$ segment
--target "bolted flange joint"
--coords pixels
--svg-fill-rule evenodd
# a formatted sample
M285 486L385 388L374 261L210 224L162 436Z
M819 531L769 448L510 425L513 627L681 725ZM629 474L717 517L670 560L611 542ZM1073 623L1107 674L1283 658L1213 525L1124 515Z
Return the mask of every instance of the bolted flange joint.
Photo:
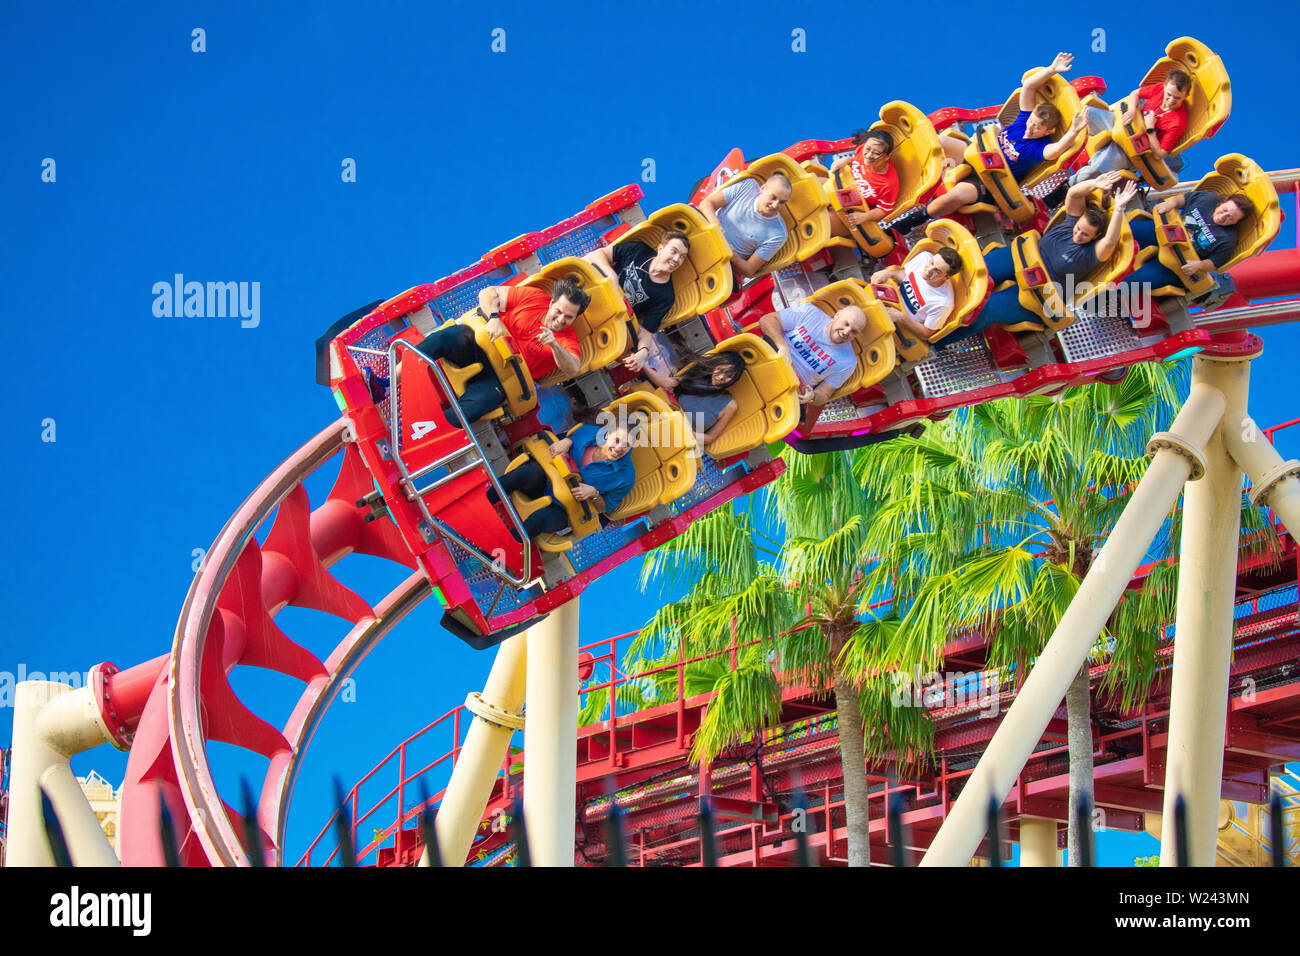
M479 692L470 692L465 701L466 708L480 718L493 725L507 729L516 730L524 730L524 716L512 713L485 701Z
M1154 458L1157 452L1164 450L1172 451L1186 459L1191 464L1191 471L1188 480L1193 481L1200 479L1207 469L1207 462L1202 452L1191 444L1187 439L1173 432L1158 432L1151 437L1146 448L1146 453L1149 458Z
M1252 486L1248 493L1248 497L1252 506L1259 506L1267 502L1268 497L1277 485L1289 477L1300 478L1300 461L1293 459L1280 463L1264 475L1260 481Z

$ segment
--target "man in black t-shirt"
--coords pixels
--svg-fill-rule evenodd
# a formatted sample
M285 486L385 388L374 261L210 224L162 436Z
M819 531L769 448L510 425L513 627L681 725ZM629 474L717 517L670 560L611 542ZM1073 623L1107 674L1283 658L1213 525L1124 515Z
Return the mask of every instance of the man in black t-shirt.
M654 337L666 315L670 312L675 301L672 273L684 263L689 252L689 239L683 231L671 230L664 234L656 250L639 241L627 241L596 249L584 258L607 274L614 274L640 325L637 350L624 361L629 369L639 372L656 349Z
M1254 203L1242 193L1223 199L1210 191L1193 191L1171 197L1154 207L1155 212L1162 214L1172 209L1181 209L1183 222L1189 239L1201 258L1183 265L1180 270L1185 276L1190 277L1223 267L1235 254L1241 221L1257 213ZM1154 258L1125 278L1131 293L1139 293L1145 288L1155 290L1169 285L1182 286L1180 278ZM1134 237L1142 248L1158 244L1154 220L1137 219L1131 225Z

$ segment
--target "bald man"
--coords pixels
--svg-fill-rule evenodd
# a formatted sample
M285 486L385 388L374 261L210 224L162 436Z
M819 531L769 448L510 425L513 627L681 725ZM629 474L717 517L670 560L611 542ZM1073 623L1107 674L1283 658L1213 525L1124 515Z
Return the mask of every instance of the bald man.
M759 321L760 329L794 371L800 383L799 397L802 404L824 405L834 392L847 383L857 369L857 356L851 341L866 328L866 316L858 306L846 306L830 317L812 302L801 302L780 311L766 314Z

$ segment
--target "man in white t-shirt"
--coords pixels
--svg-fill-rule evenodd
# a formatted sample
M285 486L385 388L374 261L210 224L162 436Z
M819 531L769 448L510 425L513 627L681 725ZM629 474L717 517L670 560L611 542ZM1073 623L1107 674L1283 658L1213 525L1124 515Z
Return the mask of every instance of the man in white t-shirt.
M780 311L764 315L759 322L761 331L793 369L800 383L799 398L802 404L823 405L834 392L846 383L857 369L857 356L851 341L866 328L866 316L858 306L846 306L830 317L812 302L801 302Z
M933 333L944 327L954 307L954 295L951 277L961 271L962 261L952 248L944 247L937 253L921 252L906 262L902 267L887 268L874 273L871 280L876 283L891 279L896 283L900 296L900 304L885 303L897 328L909 335L924 341L929 341Z

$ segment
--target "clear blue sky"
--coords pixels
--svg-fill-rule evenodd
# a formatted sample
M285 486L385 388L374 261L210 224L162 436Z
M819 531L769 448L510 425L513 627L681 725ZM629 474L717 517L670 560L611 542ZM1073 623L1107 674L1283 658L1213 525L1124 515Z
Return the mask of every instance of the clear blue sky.
M654 158L658 181L644 184L647 210L679 200L735 144L757 157L807 137L837 137L871 121L880 103L903 97L925 109L1000 103L1025 69L1072 50L1075 76L1099 74L1127 93L1174 36L1194 34L1220 52L1233 78L1234 114L1216 139L1191 151L1188 169L1203 173L1222 152L1244 151L1272 170L1300 165L1300 137L1292 113L1295 7L1240 1L1227 31L1219 4L1007 4L982 17L968 4L877 7L843 19L804 3L478 4L454 3L111 4L7 3L0 9L0 80L9 145L0 154L4 244L0 267L14 358L4 412L8 438L0 483L12 517L0 554L0 591L7 614L0 636L0 670L81 671L104 659L125 667L167 651L191 574L192 549L208 547L224 521L269 470L338 415L329 393L313 383L313 339L337 317L365 303L447 275L518 233L544 228L612 189L639 179L645 158ZM323 820L330 775L353 782L400 739L480 689L492 655L473 653L439 629L433 608L419 611L362 666L355 703L335 705L309 752L290 824L291 851ZM178 273L197 281L260 282L260 320L155 317L153 285ZM636 566L627 566L586 592L581 621L584 642L640 627L658 601L634 592ZM1253 367L1253 409L1262 424L1295 416L1293 359L1300 331L1267 330L1265 356ZM240 667L235 690L277 725L287 716L292 681ZM286 631L323 656L342 630L314 612L290 610L279 618ZM400 576L365 558L343 577L374 600ZM262 769L217 744L211 756L224 794L237 773ZM120 781L126 757L103 748L73 763ZM506 29L506 53L491 52L491 30ZM191 52L193 28L206 30L206 53ZM1290 199L1280 245L1294 244ZM794 29L806 30L807 53L791 51ZM1111 863L1150 850L1118 845ZM41 441L45 418L56 420L56 442ZM11 711L0 711L0 740L9 740ZM356 160L356 183L340 178L347 158ZM56 181L42 182L44 159L55 160ZM1105 52L1091 52L1095 29L1105 30Z

